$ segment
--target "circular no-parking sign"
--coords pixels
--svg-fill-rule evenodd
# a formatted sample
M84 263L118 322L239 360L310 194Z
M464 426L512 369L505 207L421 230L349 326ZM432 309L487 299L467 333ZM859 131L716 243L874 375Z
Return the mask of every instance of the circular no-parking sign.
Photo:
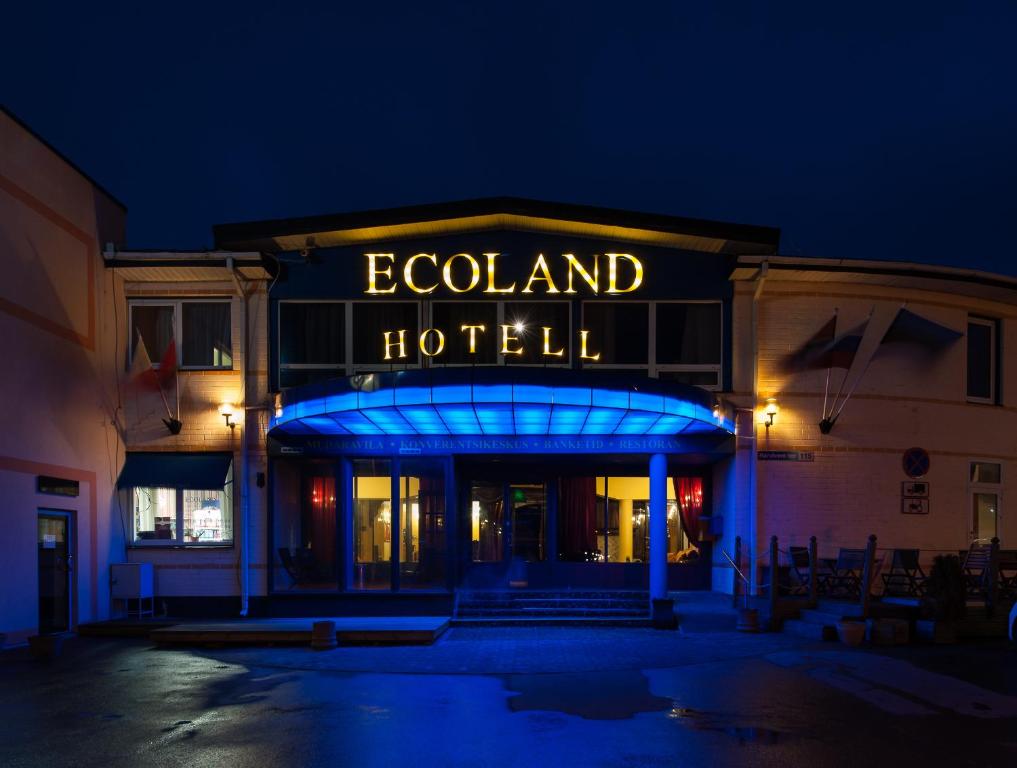
M928 453L925 449L918 447L913 447L906 450L903 455L902 462L903 470L908 477L913 478L921 478L928 474L930 466L930 457Z

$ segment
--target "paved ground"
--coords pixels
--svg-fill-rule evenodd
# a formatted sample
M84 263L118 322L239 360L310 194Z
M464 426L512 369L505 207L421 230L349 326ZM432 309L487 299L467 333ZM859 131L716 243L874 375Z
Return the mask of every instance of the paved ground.
M318 653L302 648L160 650L143 641L80 639L70 642L61 658L49 665L31 661L23 651L0 653L0 766L302 766L622 766L996 766L1017 766L1017 652L1001 644L883 651L849 651L836 644L809 644L779 635L743 636L730 631L664 632L647 629L453 628L433 646L421 648L346 648Z

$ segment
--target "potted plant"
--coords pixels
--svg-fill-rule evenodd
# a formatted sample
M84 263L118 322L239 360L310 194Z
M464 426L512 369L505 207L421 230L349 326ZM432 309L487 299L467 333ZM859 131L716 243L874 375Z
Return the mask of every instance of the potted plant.
M925 593L920 604L921 618L917 624L918 636L939 643L956 643L958 625L966 612L967 589L965 577L959 557L952 555L940 555L935 558L925 585Z

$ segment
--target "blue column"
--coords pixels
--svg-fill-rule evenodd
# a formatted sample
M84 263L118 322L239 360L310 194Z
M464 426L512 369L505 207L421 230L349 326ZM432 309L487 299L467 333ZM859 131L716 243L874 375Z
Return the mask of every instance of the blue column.
M667 592L667 456L663 454L654 454L650 456L649 471L649 558L650 562L649 589L651 599L664 598Z

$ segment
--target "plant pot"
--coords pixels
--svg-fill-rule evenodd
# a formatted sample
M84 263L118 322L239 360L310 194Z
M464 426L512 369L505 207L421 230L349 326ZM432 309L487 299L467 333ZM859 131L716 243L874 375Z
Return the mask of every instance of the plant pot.
M59 635L37 635L28 637L28 642L31 655L38 660L50 660L56 658L62 649L63 637Z
M838 637L842 643L850 647L857 647L861 645L865 639L866 625L864 622L856 621L841 621L837 623Z
M651 619L654 627L660 629L675 629L678 623L676 614L674 612L674 600L669 598L652 599L652 606Z
M738 610L738 616L736 626L737 630L743 632L756 633L760 631L759 614L758 610L753 608L743 608Z

